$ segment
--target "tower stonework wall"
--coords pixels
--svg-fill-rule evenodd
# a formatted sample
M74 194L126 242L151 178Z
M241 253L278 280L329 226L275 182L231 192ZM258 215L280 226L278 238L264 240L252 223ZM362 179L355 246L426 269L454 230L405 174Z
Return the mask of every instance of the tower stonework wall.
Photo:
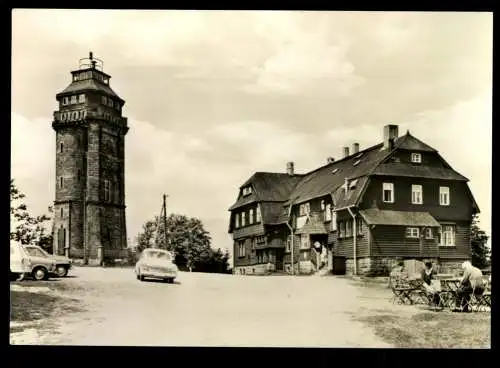
M124 139L128 130L126 118L122 117L122 108L125 102L113 92L109 85L110 76L101 71L90 53L89 62L84 68L71 72L73 76L72 83L55 97L59 102L59 110L54 113L53 129L56 133L56 179L53 228L54 232L53 250L55 254L65 254L74 259L81 259L88 264L101 265L106 259L121 258L127 245L124 190L125 186L124 155Z

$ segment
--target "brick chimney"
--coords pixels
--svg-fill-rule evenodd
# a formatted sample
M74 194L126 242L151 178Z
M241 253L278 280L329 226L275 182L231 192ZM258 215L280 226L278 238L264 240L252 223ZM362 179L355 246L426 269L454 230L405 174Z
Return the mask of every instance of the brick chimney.
M287 172L288 175L293 176L294 174L294 162L287 162L286 168Z
M383 149L386 150L390 150L394 148L394 142L398 137L398 125L394 125L390 124L389 125L385 125L383 131Z
M335 162L335 159L332 157L327 157L327 164L329 164Z
M352 154L357 154L359 151L359 143L353 143L352 148Z
M343 147L343 157L345 158L349 156L349 147Z

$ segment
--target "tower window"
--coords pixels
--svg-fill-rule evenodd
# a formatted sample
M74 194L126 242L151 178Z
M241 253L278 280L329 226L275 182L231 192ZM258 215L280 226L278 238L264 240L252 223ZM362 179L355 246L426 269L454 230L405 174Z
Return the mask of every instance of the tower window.
M60 188L63 188L64 186L63 177L60 177Z
M110 201L111 197L110 195L111 193L111 182L108 180L104 180L104 200L106 201Z
M77 181L80 181L81 175L81 170L77 170Z
M62 154L63 150L63 143L60 143L60 151Z
M61 220L64 216L64 210L62 207L60 210L60 214Z

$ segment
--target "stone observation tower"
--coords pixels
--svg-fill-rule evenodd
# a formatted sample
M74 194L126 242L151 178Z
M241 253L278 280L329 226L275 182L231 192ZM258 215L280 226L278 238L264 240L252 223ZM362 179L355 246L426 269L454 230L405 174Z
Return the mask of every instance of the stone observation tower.
M122 109L125 103L110 87L110 76L103 72L103 63L90 52L89 57L80 60L78 70L72 71L72 83L56 96L60 109L54 112L54 119L52 126L56 133L56 181L54 211L54 254L66 255L74 259L80 259L85 263L100 265L108 258L122 258L127 244L124 185L124 139L128 130L127 118L122 116Z

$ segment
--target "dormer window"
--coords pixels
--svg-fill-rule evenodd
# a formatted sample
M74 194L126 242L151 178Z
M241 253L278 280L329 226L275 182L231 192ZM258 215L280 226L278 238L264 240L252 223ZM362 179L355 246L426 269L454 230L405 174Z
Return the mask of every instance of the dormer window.
M359 153L356 157L355 155L355 159L359 159L363 154L363 152Z
M243 196L246 196L252 193L252 187L251 186L243 188Z
M339 168L336 168L332 170L332 174L334 174L338 172L339 170Z
M421 154L419 153L411 153L411 162L414 163L421 163L422 159Z
M356 179L352 180L349 184L349 189L351 190L355 189L358 181L358 179Z
M358 160L356 160L353 164L353 166L357 166L360 162L359 158Z

